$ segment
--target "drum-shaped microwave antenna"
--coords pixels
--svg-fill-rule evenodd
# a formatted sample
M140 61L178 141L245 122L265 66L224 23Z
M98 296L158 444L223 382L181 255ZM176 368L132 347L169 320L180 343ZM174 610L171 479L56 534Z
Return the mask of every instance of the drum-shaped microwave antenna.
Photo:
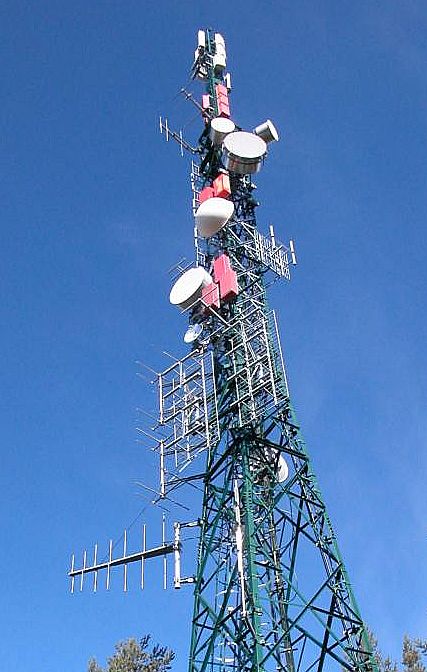
M215 234L222 229L232 216L234 212L234 206L233 202L219 197L213 197L204 201L198 208L195 214L196 225L199 233L202 237L207 238Z
M202 333L203 329L203 325L199 323L190 324L187 330L184 335L183 339L185 343L190 344L198 339Z
M253 132L258 136L264 140L267 144L279 140L279 134L276 128L270 119L267 119L265 122L259 125L255 128Z
M224 140L223 147L222 161L226 169L232 172L243 175L257 173L261 168L263 160L267 152L267 146L264 140L259 136L249 132L243 131L237 131L227 135Z
M175 305L184 310L189 307L201 297L202 289L213 281L211 276L202 266L190 268L180 276L171 289L169 299L171 304Z
M221 145L224 139L227 135L235 130L235 126L234 122L230 119L225 117L217 117L212 120L210 125L209 136L215 146Z

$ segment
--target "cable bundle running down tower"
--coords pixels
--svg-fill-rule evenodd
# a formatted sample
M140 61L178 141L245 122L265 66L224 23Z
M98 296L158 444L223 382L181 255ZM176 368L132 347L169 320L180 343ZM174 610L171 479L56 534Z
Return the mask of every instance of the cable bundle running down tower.
M253 176L262 169L269 145L280 138L270 119L249 132L237 127L230 110L231 77L226 72L226 49L223 37L209 29L199 31L192 76L206 84L201 105L185 92L199 108L205 128L194 148L160 118L160 130L194 155L191 172L196 256L195 264L181 271L170 292L170 301L188 316L189 324L183 340L190 345L188 354L157 375L159 408L154 440L160 463L158 501L174 501L188 489L202 489L202 509L191 522L175 522L174 539L148 550L144 539L142 550L128 555L125 537L122 557L113 558L111 544L108 559L99 564L96 546L93 563L88 565L86 551L81 568L76 568L72 559L71 580L80 579L81 588L86 574L94 574L94 589L99 571L106 570L108 588L111 568L140 561L143 579L144 561L150 557L174 555L174 588L190 583L195 587L188 672L271 672L279 670L290 672L377 671L376 664L323 501L290 402L276 318L267 305L266 289L271 279L290 278L290 266L296 263L294 244L280 245L271 226L267 237L257 229ZM195 572L184 579L181 574L181 553L186 529L199 530Z

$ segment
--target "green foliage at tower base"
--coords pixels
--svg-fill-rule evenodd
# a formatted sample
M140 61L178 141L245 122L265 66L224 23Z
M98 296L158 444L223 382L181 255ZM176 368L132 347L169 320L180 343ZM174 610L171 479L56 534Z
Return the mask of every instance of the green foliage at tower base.
M175 655L170 649L156 645L149 649L150 636L145 636L139 642L132 638L115 645L115 653L107 661L107 665L104 669L93 658L89 662L87 672L167 672L171 667L171 663Z
M377 641L370 631L369 636L377 664L380 672L427 672L427 667L423 662L423 658L427 657L427 640L416 639L412 639L405 635L403 641L401 667L389 657L383 657L378 648Z

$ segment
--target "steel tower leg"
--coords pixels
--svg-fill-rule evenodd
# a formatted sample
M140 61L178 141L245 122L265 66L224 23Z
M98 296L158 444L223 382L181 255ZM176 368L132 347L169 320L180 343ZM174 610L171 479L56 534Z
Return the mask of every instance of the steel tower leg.
M316 670L376 670L375 664L367 642L365 628L356 605L331 526L304 448L289 409L290 418L272 419L265 432L231 438L223 451L214 455L207 473L196 581L189 672L209 670L286 670L290 672ZM294 474L286 484L279 484L264 454L274 449L289 457L294 466ZM238 484L243 560L241 568L239 558L239 522L236 518L236 498L233 484ZM277 443L272 438L278 431L282 432Z

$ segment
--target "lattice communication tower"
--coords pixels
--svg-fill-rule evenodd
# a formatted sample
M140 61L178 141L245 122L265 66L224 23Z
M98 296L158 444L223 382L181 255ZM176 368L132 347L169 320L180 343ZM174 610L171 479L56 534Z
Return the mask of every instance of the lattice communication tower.
M111 542L107 558L99 563L97 545L91 563L85 551L82 566L76 567L73 555L70 575L73 590L77 579L82 589L85 576L92 573L96 590L99 571L105 570L108 589L112 568L123 566L125 590L129 563L140 563L142 587L146 559L171 555L174 560L174 588L193 584L194 597L188 672L311 672L347 670L374 672L378 671L329 518L290 401L275 312L268 308L265 289L274 279L290 279L290 267L296 264L294 245L277 243L273 226L266 237L257 229L253 176L262 169L270 145L280 138L270 119L249 132L240 128L232 118L230 107L231 76L226 71L226 48L223 36L209 29L200 31L191 76L206 85L200 104L186 89L181 92L199 109L204 128L195 148L160 117L160 130L192 155L191 176L195 250L195 262L189 267L178 266L179 276L171 288L170 301L188 317L189 325L183 340L190 346L187 354L156 375L159 402L156 427L141 431L152 439L159 457L160 473L157 502L186 502L184 491L201 492L201 508L190 521L174 523L174 534L170 543L164 526L161 544L147 549L144 530L142 549L129 554L125 535L122 556L114 557ZM183 577L181 555L188 529L199 531L194 572Z

